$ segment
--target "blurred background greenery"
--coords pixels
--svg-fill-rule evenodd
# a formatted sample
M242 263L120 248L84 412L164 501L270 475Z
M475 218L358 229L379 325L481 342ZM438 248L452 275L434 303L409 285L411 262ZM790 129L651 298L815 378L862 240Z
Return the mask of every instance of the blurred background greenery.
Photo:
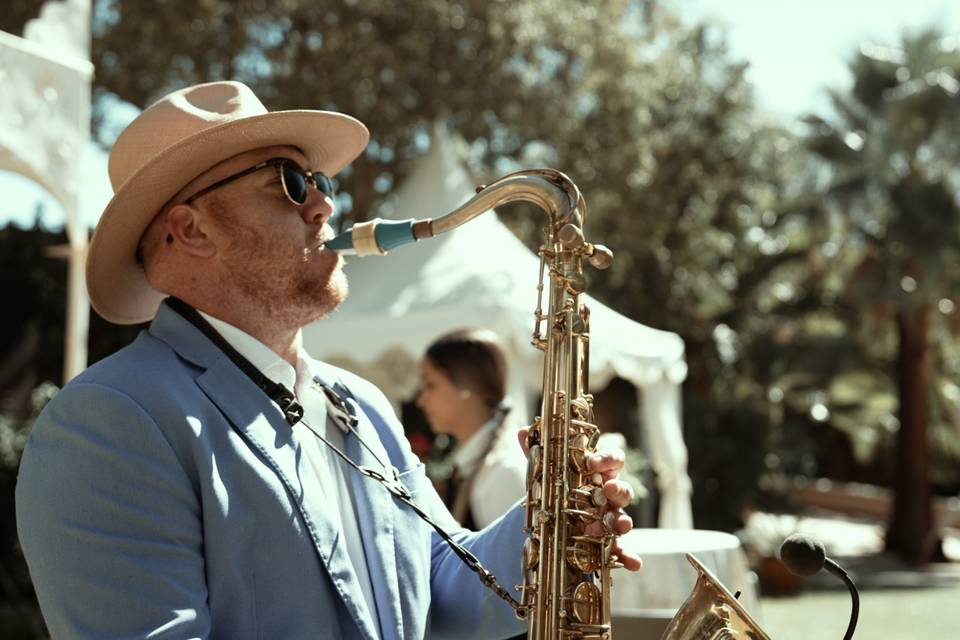
M722 30L681 20L669 3L635 0L586 3L570 0L354 0L343 2L288 0L159 0L149 3L93 1L94 138L108 148L122 126L111 114L125 102L141 108L172 89L211 79L236 79L250 84L271 109L310 107L340 110L360 117L373 132L370 147L341 178L340 226L375 216L392 206L391 191L428 147L432 123L442 121L467 141L470 170L483 183L515 168L548 165L572 175L588 199L592 237L601 238L618 256L612 268L590 283L595 297L639 322L678 333L685 340L689 374L683 390L684 422L697 527L736 530L753 507L786 509L797 478L827 478L888 486L894 495L886 542L891 551L915 563L938 558L939 542L931 499L960 493L960 313L956 310L960 259L960 40L931 26L887 43L850 43L851 86L831 88L828 107L804 117L802 126L771 119L758 108L745 63L730 53ZM3 315L0 505L0 616L23 609L33 596L16 547L12 497L19 448L36 409L60 378L65 267L44 252L64 237L41 226L0 229L4 297L20 301ZM116 328L92 318L90 353L93 362L128 342L136 328ZM17 35L42 2L7 0L0 29ZM499 213L519 236L533 245L539 220L517 205Z

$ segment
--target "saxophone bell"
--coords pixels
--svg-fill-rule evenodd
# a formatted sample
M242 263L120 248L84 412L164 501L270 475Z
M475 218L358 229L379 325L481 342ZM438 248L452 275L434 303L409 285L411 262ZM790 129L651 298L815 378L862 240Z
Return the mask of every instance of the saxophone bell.
M740 603L706 567L691 554L686 554L686 558L699 574L692 592L681 606L665 630L661 640L770 640L768 636Z

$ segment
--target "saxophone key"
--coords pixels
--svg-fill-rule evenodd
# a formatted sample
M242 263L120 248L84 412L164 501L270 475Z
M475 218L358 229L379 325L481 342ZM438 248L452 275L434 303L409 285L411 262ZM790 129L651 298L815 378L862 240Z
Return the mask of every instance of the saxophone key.
M586 574L592 573L599 570L602 565L599 550L596 544L592 542L587 538L580 537L567 547L567 560L569 565L580 572Z
M574 620L577 622L589 625L595 625L600 623L602 619L602 607L601 609L602 595L600 589L592 583L584 581L577 584L573 589L570 598L572 602L572 612Z
M601 507L607 505L607 498L603 491L602 487L593 487L590 491L590 500L594 507Z

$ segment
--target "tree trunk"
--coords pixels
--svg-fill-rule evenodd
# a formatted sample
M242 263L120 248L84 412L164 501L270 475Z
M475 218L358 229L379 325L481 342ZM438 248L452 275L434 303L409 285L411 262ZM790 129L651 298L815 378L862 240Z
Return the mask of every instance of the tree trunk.
M899 336L898 372L899 402L899 426L896 455L893 508L886 539L886 549L912 563L925 563L932 559L936 538L933 526L929 469L927 385L928 353L927 342L930 311L926 303L915 308L898 311L897 319Z

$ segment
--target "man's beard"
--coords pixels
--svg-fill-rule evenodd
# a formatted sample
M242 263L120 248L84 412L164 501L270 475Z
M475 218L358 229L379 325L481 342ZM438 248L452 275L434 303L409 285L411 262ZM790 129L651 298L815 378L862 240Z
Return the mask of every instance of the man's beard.
M347 280L342 268L342 259L338 257L336 263L326 279L319 287L317 281L308 277L305 269L298 272L294 285L297 290L296 300L302 302L305 320L301 326L321 319L338 308L345 298L348 292Z
M311 247L292 248L287 240L236 225L229 228L233 243L224 258L231 286L244 301L256 305L260 312L282 327L299 328L325 317L343 302L348 290L346 277L342 269L342 258ZM316 261L324 261L323 267L318 270Z

